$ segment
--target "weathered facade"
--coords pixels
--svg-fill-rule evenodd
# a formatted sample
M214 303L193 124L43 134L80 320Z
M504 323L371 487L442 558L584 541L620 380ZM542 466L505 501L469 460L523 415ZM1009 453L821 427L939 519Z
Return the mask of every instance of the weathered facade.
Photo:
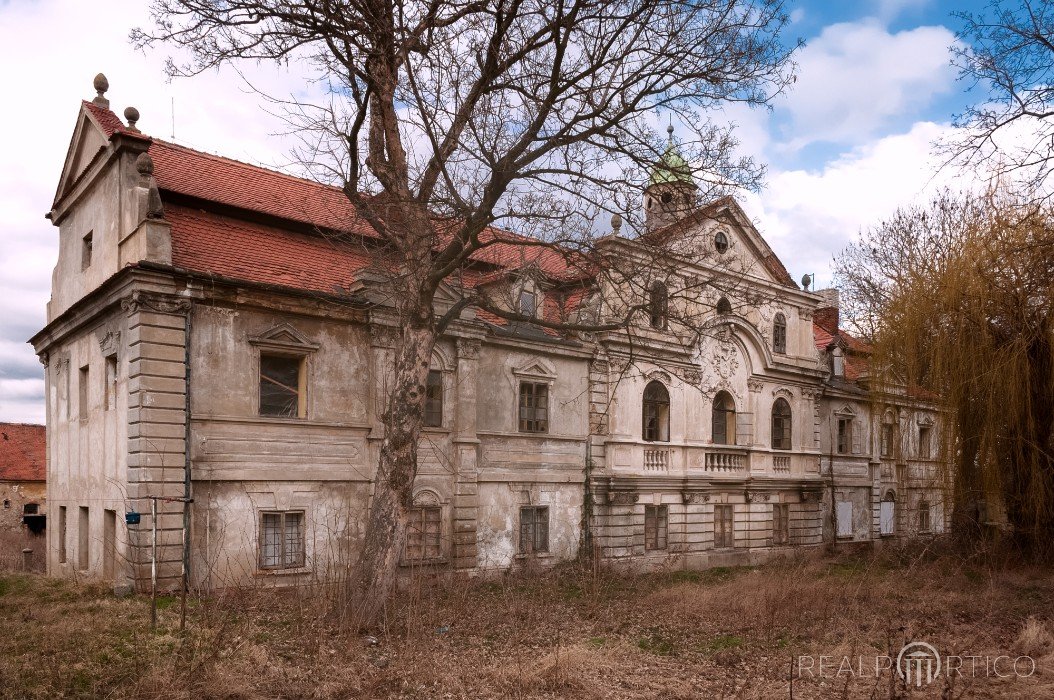
M46 486L45 427L41 425L17 423L0 423L0 569L43 569L46 555L45 541L46 521Z
M83 103L51 215L61 239L46 327L31 340L47 369L49 570L144 587L155 554L162 586L175 586L185 564L195 586L211 587L259 582L308 582L346 575L361 542L382 429L381 414L395 320L369 274L370 236L338 190L147 137L111 111L100 80L96 100ZM939 428L931 405L868 391L865 346L838 330L833 300L798 287L733 200L695 207L691 183L658 177L643 194L652 235L674 236L679 280L724 273L738 280L713 306L698 344L675 343L660 311L632 333L562 335L466 309L433 352L406 564L444 571L482 572L542 566L583 555L625 567L693 567L749 561L826 541L865 541L942 527L940 486L922 479L937 462L920 457L916 427L925 426L935 456ZM562 291L540 258L519 281L520 303L544 315ZM497 245L479 265L480 279L516 272ZM638 243L615 231L604 244L625 260L639 254ZM897 422L895 451L880 443L885 400ZM843 414L853 420L851 439L837 433ZM603 288L588 301L604 314Z

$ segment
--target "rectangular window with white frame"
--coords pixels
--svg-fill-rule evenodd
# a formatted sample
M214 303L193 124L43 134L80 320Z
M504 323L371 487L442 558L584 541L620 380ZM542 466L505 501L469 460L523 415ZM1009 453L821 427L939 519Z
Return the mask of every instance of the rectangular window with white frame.
M305 511L265 511L260 513L259 562L260 569L268 570L295 569L305 567Z

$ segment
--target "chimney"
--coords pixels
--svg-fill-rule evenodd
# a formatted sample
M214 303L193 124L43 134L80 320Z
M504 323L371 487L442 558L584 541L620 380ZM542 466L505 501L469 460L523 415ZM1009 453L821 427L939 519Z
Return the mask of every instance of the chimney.
M814 292L824 299L814 313L814 319L815 323L829 332L834 333L838 331L839 325L839 291L835 288L827 288Z

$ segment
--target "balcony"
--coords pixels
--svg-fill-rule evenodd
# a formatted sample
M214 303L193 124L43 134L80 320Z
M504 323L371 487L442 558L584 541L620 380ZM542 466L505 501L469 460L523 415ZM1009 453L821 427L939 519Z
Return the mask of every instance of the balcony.
M772 454L772 468L775 473L789 473L791 468L791 459L790 455L778 454Z
M645 472L669 472L671 460L671 448L644 448L643 453L643 463Z
M773 453L768 450L754 450L744 446L657 443L632 440L610 440L606 448L607 467L616 472L654 476L686 477L707 475L715 478L738 479L750 474L769 475L785 478L801 476L817 471L818 462L815 455L792 453Z
M745 471L748 463L746 450L723 449L719 448L715 449L707 449L705 456L704 469L709 472L730 473Z

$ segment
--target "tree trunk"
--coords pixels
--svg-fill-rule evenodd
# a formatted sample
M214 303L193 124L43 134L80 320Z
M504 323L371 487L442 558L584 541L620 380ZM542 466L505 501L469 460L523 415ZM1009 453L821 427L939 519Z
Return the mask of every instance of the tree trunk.
M384 430L365 538L354 580L356 584L353 601L357 615L355 621L361 627L372 627L379 621L386 602L396 580L406 532L408 508L412 505L412 489L417 470L417 446L423 419L423 404L426 380L435 339L434 323L430 309L414 311L415 318L403 326L395 347L395 360L383 418Z

